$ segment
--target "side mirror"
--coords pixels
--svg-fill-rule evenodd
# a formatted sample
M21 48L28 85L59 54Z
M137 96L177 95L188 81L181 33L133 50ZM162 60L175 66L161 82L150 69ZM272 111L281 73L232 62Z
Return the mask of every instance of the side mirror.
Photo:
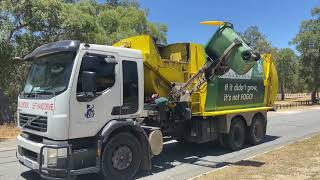
M81 80L82 85L82 89L85 94L91 94L89 93L95 94L97 90L96 83L96 74L95 72L87 71L83 71L82 74L82 82Z

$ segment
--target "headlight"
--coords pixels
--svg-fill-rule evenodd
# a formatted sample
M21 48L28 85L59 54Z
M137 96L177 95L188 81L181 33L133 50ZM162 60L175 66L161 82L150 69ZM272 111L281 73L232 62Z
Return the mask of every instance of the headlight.
M52 166L56 166L57 162L58 150L56 149L52 149L48 148L47 151L47 163L49 167L49 165Z
M62 148L58 149L48 148L47 151L47 165L50 166L55 166L55 168L58 164L58 160L62 159L66 159L67 155L67 148Z

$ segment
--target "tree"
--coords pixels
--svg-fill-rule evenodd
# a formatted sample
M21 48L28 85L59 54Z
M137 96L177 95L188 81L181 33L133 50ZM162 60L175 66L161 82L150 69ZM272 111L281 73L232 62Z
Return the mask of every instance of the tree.
M286 49L280 49L277 53L277 59L276 63L278 72L279 82L280 86L281 100L284 100L285 89L286 89L292 92L292 91L295 87L295 78L294 74L296 73L298 65L297 58L297 57L292 49L288 48L284 48Z
M316 100L316 95L319 89L320 85L320 8L314 8L311 13L313 18L309 20L303 21L300 27L300 30L296 37L293 39L292 43L296 45L298 50L301 54L300 58L301 62L301 71L300 75L304 80L307 86L308 90L312 92L311 95L311 100L314 101Z
M265 36L260 32L257 26L252 26L248 28L242 33L239 34L250 43L250 45L253 49L261 54L267 53L272 54L272 58L275 63L276 64L279 76L281 99L284 100L284 92L297 92L297 90L303 90L298 82L300 82L296 74L299 70L299 63L295 54L291 49L287 48L283 49L279 49L272 47L271 43L267 40Z
M125 7L121 6L113 7L109 9L102 9L98 18L98 22L102 28L106 30L105 35L107 44L112 44L120 39L141 34L149 34L153 36L157 37L160 43L166 43L166 36L167 28L165 25L157 23L152 23L147 21L146 16L144 11L139 10L134 6Z
M111 45L118 40L131 36L143 34L149 34L156 37L161 43L166 43L167 26L159 23L153 23L147 20L147 12L139 7L139 3L135 0L113 0L106 3L98 3L94 0L0 0L0 64L0 89L4 90L5 94L9 97L12 111L15 111L17 95L21 92L24 79L28 67L28 63L14 61L13 56L23 57L37 47L43 44L64 39L75 39L86 43L105 44Z
M252 48L256 51L262 54L265 53L271 53L272 49L273 49L270 42L268 42L263 34L259 32L259 30L257 26L252 26L248 28L242 33L239 34L244 38L244 39L250 43L250 47Z
M53 0L14 1L8 0L4 0L0 2L0 23L1 27L0 34L0 38L8 42L18 45L26 43L28 48L24 54L36 47L47 42L55 41L61 39L77 39L83 42L102 44L111 44L123 38L135 35L144 34L149 34L157 37L161 43L166 43L166 36L167 28L164 24L148 22L147 18L147 14L146 10L140 9L137 1L133 0L115 0L109 1L105 4L100 4L92 0L69 1ZM112 6L109 5L111 2Z
M139 7L139 4L137 0L106 0L106 4L112 6L121 6L126 7L130 6Z
M0 64L1 62L0 71L0 86L4 91L5 95L9 97L10 109L12 113L15 112L17 96L22 90L22 86L28 65L28 63L25 63L14 61L13 57L18 56L23 56L25 55L36 47L44 43L59 39L57 35L62 34L60 24L62 22L58 15L61 13L63 2L56 0L57 1L52 0L44 1L39 0L29 1L16 1L4 0L0 2L0 35L1 33L0 40Z

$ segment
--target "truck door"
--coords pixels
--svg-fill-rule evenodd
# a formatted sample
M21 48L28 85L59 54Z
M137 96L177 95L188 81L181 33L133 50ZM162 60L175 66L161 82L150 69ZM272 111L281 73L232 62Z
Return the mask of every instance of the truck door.
M122 92L122 105L114 108L113 110L113 114L117 114L121 118L131 118L135 117L138 113L139 109L139 98L143 96L142 94L138 95L140 91L143 91L142 87L139 88L138 66L138 65L135 59L129 58L124 58L126 59L122 59Z
M117 119L119 116L112 113L113 108L120 106L121 99L121 82L119 73L120 65L117 63L118 55L110 52L90 51L85 51L82 56L78 64L78 76L73 76L78 80L75 80L76 84L74 87L74 95L71 96L70 109L70 138L76 138L94 136L106 122L112 119ZM82 84L82 77L84 72L87 73L95 73L95 81L96 93L91 95L88 99L85 95Z

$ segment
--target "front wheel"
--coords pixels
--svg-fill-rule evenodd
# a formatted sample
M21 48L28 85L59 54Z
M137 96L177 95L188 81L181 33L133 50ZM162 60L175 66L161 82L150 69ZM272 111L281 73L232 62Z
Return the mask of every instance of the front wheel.
M133 134L125 133L120 133L111 138L111 139L106 145L103 152L102 156L101 167L101 173L106 180L123 180L132 179L138 170L141 162L142 157L141 152L141 147L140 143L137 139Z

